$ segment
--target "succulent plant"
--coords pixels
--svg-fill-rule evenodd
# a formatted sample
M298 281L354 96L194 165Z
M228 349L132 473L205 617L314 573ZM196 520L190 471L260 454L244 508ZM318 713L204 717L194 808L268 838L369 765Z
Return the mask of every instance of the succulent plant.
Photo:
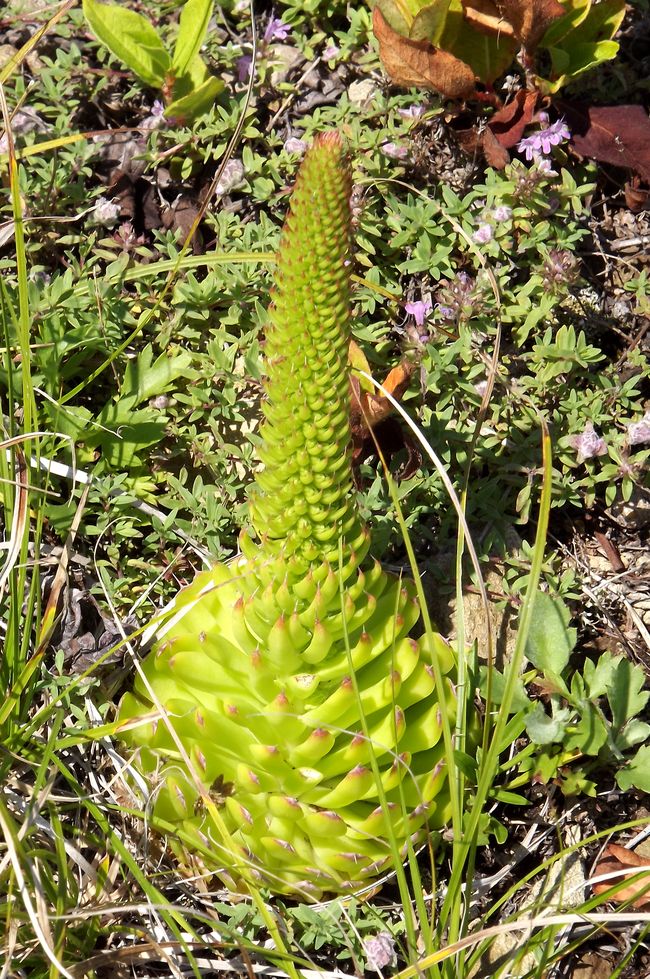
M176 852L192 851L231 888L244 888L251 878L273 891L308 899L359 888L378 877L432 826L447 822L449 802L441 734L442 712L455 710L452 682L439 701L430 660L436 655L446 676L453 668L452 652L442 638L409 638L420 614L413 583L391 575L368 556L370 537L360 518L351 470L348 349L350 337L350 172L340 137L328 132L315 140L302 165L281 240L265 350L266 376L261 462L250 501L250 529L241 533L241 555L196 576L154 625L155 642L132 692L125 696L120 707L121 737L136 749L135 762L155 785L151 823L171 835ZM218 807L218 820L202 802L208 792ZM168 720L162 718L153 701L163 705Z

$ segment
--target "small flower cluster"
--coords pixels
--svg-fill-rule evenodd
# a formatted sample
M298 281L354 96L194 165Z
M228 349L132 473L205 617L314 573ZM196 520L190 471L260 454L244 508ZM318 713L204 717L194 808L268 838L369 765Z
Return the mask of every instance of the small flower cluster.
M550 125L547 113L541 112L537 117L542 127L536 132L529 136L522 139L518 144L517 149L524 154L527 161L537 161L541 158L548 158L552 152L552 148L561 144L571 138L571 134L565 122L561 119Z
M272 15L268 22L261 40L261 47L265 48L272 43L276 41L284 41L288 38L292 31L291 26L283 22L281 18L277 18ZM252 56L247 54L237 59L236 65L237 69L237 77L239 82L243 83L248 81L252 65Z
M477 229L472 236L473 241L478 244L486 244L494 238L498 226L510 221L512 217L512 209L506 205L500 205L490 211L484 210L480 215Z
M452 323L466 321L480 312L483 306L482 297L482 291L475 278L462 270L456 276L454 280L443 282L436 294L437 311L443 320Z
M542 272L545 289L555 292L558 288L574 282L578 275L578 260L570 251L557 249L550 249L542 268Z
M593 423L590 421L586 423L583 433L570 437L569 444L576 450L578 463L582 463L587 459L598 457L606 454L608 450L605 440L598 434L594 428Z
M650 443L650 410L645 412L644 416L640 421L629 423L627 432L628 442L629 446L640 445L644 445Z

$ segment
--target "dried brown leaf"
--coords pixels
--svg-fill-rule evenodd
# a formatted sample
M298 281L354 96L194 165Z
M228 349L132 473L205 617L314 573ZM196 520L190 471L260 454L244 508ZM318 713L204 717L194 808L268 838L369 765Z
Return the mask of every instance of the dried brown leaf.
M626 206L634 213L639 213L650 208L650 188L641 186L641 182L639 178L635 176L625 184L624 191Z
M650 117L640 105L607 106L593 106L586 103L562 101L556 104L564 115L572 134L572 146L581 156L633 170L646 182L650 182Z
M447 52L435 48L427 41L413 41L395 32L388 24L377 6L373 12L373 31L378 42L381 61L387 73L395 83L407 87L416 87L434 90L449 98L463 98L473 93L475 89L475 76L469 65Z
M489 123L489 129L501 145L508 149L516 145L522 138L526 128L531 122L535 112L539 93L522 89L516 93L512 99L492 116Z
M506 165L510 162L510 155L507 149L497 138L489 126L482 132L482 146L484 155L488 164L498 170L504 169Z
M514 37L514 31L512 25L506 21L493 0L462 0L464 18L474 28L482 33L499 36Z
M495 0L496 5L503 18L512 26L514 35L527 50L534 50L548 28L554 21L566 14L566 8L556 0Z
M603 855L595 870L595 876L612 873L627 872L620 881L639 873L639 868L650 866L650 857L646 857L615 843L610 843L606 848ZM618 903L631 902L634 907L646 911L650 910L650 872L646 872L636 881L626 886L620 887L615 894L608 899ZM616 881L614 879L610 881L592 884L594 894L599 895L609 891Z

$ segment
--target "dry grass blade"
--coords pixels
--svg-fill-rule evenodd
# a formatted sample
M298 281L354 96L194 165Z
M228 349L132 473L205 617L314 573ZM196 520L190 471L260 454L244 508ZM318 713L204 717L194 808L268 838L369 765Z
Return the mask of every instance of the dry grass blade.
M43 909L47 907L47 901L43 895L39 893L38 906L38 911L34 906L23 870L26 863L25 855L20 855L18 851L18 842L10 824L10 817L0 802L0 828L3 834L5 844L15 877L17 888L37 939L47 958L58 971L57 974L64 976L68 979L73 979L72 975L59 960L52 946L52 939L49 933L49 924ZM38 884L35 880L36 886L38 892Z
M90 484L86 483L77 506L56 571L46 606L44 610L37 644L36 655L41 654L45 649L54 629L57 616L57 609L61 592L67 580L69 562L73 546L79 527L90 489Z
M14 485L16 489L13 508L11 532L8 547L7 557L0 576L0 597L1 597L12 570L18 561L27 524L28 506L28 488L27 475L28 469L25 456L20 446L16 444L15 451L17 462L17 473Z

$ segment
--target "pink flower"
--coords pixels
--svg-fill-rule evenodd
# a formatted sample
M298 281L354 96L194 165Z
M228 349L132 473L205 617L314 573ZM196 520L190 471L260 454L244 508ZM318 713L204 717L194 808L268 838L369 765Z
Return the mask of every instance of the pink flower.
M512 216L512 208L506 205L502 205L495 208L493 212L493 217L495 221L500 222L504 222L509 220Z
M485 244L492 240L493 234L493 229L489 224L485 223L479 226L472 236L474 242L480 244Z
M334 44L330 44L323 50L322 57L324 61L331 61L335 59L338 55L340 53L340 49Z
M407 302L405 305L405 311L414 318L415 322L418 327L422 327L426 318L432 309L432 304L430 298L424 298L426 299L412 302Z
M301 155L305 153L307 149L307 142L295 137L289 137L283 145L283 149L287 152L293 154L299 154Z
M552 146L559 145L570 138L571 134L564 120L560 119L554 123L521 140L518 144L517 149L525 154L527 161L535 160L541 155L549 156Z
M572 436L569 440L569 444L577 451L578 455L577 461L580 463L587 459L601 456L607 453L607 446L603 438L598 435L593 426L592 422L587 422L583 431L580 435Z
M650 411L647 411L640 421L629 424L628 429L628 441L629 445L642 445L650 442Z
M393 142L386 142L380 147L383 154L393 159L403 159L407 157L408 153L408 149Z
M380 972L383 968L394 966L397 960L394 938L387 932L380 932L376 935L365 940L363 944L367 962L368 968Z
M398 109L398 112L401 117L407 119L418 119L425 111L425 106L420 104L414 104L406 108L402 108Z

